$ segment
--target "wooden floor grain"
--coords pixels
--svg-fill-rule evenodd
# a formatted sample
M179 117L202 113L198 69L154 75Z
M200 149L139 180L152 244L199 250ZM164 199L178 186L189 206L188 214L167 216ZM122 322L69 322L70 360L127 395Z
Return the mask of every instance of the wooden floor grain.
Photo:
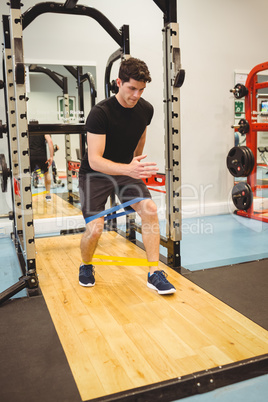
M81 215L81 210L75 206L66 201L55 193L51 193L51 201L46 201L45 198L46 194L42 192L41 193L33 195L32 200L33 214L35 219L52 218L59 218L67 216L72 216Z
M80 264L80 234L36 239L37 257L37 269L41 288L79 390L82 400L86 400L166 380L268 353L268 332L160 262L160 269L167 271L169 279L178 290L174 295L161 296L146 286L147 267L104 265L96 266L96 286L92 288L81 287L78 283L78 268ZM144 258L146 253L114 232L104 232L100 242L96 254Z

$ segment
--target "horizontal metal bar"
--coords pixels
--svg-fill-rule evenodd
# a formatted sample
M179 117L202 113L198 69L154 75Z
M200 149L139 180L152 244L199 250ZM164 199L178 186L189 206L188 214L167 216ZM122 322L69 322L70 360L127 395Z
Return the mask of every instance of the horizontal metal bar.
M1 214L0 217L0 219L7 218L9 218L9 214ZM1 176L1 172L0 170L0 174Z
M87 131L85 125L81 124L29 124L28 127L28 131L30 135L53 134L79 134L86 133Z

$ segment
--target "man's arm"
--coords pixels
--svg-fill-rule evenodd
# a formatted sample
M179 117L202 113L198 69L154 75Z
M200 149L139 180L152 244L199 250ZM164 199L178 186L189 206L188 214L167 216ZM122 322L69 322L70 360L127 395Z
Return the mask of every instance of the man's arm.
M52 163L54 154L53 143L50 135L45 135L45 139L48 145L49 149L50 156L48 160L45 162L48 163L48 167L50 167Z
M147 128L146 128L141 137L134 152L134 157L142 155L143 151L145 145L146 137Z
M146 158L147 155L143 155L135 156L129 164L117 163L102 157L105 149L106 135L104 134L95 134L87 132L88 154L88 160L90 165L93 170L110 175L124 175L129 176L135 178L146 178L150 177L155 174L158 170L156 163L152 162L143 162L142 159ZM136 153L137 147L135 151Z

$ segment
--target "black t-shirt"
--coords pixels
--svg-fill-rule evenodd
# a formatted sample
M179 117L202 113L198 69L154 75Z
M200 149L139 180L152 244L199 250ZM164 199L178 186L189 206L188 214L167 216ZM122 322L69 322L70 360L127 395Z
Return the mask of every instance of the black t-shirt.
M117 100L115 96L104 100L99 103L92 108L88 116L86 123L86 128L88 132L95 134L106 134L106 143L103 157L114 162L129 164L133 158L133 154L146 126L150 124L153 114L153 106L141 97L137 104L132 108L124 108ZM86 173L94 171L89 165L87 151L81 163L80 173Z
M30 158L37 158L47 160L47 152L45 136L43 135L30 135L29 138Z

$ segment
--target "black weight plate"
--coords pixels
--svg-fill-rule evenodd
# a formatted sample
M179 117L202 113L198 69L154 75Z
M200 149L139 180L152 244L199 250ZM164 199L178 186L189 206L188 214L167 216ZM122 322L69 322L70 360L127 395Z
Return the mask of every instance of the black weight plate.
M248 159L247 154L243 148L244 147L240 147L236 146L231 149L228 154L226 159L227 167L230 173L235 177L245 177L246 173L248 169L248 164L247 166Z
M247 161L245 167L245 177L246 177L252 172L255 162L253 153L251 149L246 146L242 146L241 148L243 148L244 152L245 152Z
M232 199L235 206L238 210L245 210L249 209L252 204L253 200L253 194L251 188L247 183L241 182L240 182L233 187L232 194Z
M177 74L175 78L174 87L179 88L183 85L185 78L185 70L181 69Z
M241 149L243 150L245 157L245 168L244 177L247 177L249 173L248 173L250 170L251 163L250 162L250 156L246 146L242 146Z
M248 133L250 128L249 125L248 121L245 119L240 119L239 123L238 123L240 126L241 127L237 130L243 135L244 135Z
M251 166L249 174L251 173L254 167L255 163L255 159L253 153L251 149L247 147L247 149L250 155L250 158Z
M234 92L234 94L235 98L239 99L243 97L248 94L248 90L243 84L239 84L239 83L235 85L235 89L238 91Z
M255 161L254 156L252 151L249 147L245 147L249 155L249 167L250 165L248 176L252 171L254 167L255 163Z
M1 188L2 192L6 192L7 190L7 180L9 175L9 171L8 171L6 162L4 154L0 154L0 178Z

